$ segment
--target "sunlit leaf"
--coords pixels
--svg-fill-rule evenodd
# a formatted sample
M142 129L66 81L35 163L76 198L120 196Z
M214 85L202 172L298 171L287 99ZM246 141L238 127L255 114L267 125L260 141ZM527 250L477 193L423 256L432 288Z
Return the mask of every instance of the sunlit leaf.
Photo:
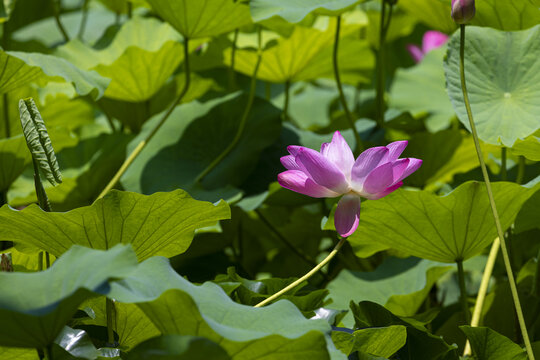
M104 198L97 201L91 206L79 208L65 213L45 213L34 204L21 211L15 211L6 206L0 208L0 225L2 229L0 240L7 241L14 241L35 246L58 256L75 244L100 249L107 249L117 244L132 244L139 259L142 260L155 255L173 256L183 252L190 246L194 230L214 224L217 220L229 218L229 207L223 202L216 205L195 200L182 190L178 190L168 193L158 193L148 196L128 192L112 191Z
M483 250L497 236L484 183L468 182L461 185L448 195L440 197L425 191L415 191L399 190L382 199L363 203L360 224L357 231L360 236L375 242L380 242L390 247L412 255L436 261L449 262L468 259ZM503 230L510 226L524 202L538 190L538 186L530 188L511 183L498 182L492 184L493 191Z
M200 0L196 1L186 0L171 1L167 0L146 0L157 14L169 23L184 36L188 38L201 38L213 36L228 32L237 28L251 23L251 18L248 6L241 1L225 0Z
M511 148L512 153L516 155L520 155L525 157L530 160L535 161L540 161L540 137L532 135L522 140L518 139Z
M254 0L249 3L252 17L256 22L268 19L274 16L279 16L291 23L296 23L302 20L310 13L314 11L318 14L327 15L338 15L352 8L360 0L271 0Z
M332 46L335 34L334 19L326 31L298 26L289 38L279 39L276 45L264 50L262 54L262 60L257 75L258 79L277 83L292 82L322 78L334 78L332 59ZM359 40L356 35L357 27L352 27L351 29L342 33L339 50L339 67L341 76L345 81L354 83L359 82L370 82L366 72L373 67L374 58L368 44L365 40ZM251 76L257 61L257 55L255 51L247 50L236 50L235 70ZM231 57L226 55L225 60Z
M478 360L523 360L528 359L527 353L520 346L504 336L489 328L483 327L460 326L460 329L463 331L470 341L474 353Z
M74 246L47 271L35 273L10 273L0 272L0 281L2 285L2 296L0 300L0 314L4 323L0 330L0 345L7 346L38 348L42 348L50 344L75 312L79 304L86 298L92 296L92 292L103 290L110 278L121 278L130 273L137 266L137 260L135 254L129 246L117 246L106 252L93 250L78 246Z
M517 32L503 32L487 28L467 27L465 47L465 69L467 81L467 87L473 115L480 139L491 144L502 144L511 147L518 138L523 138L530 135L540 128L540 104L536 101L540 96L540 63L536 54L540 52L540 25L529 30ZM460 37L458 32L449 41L447 57L444 63L446 75L448 92L455 110L464 126L469 130L469 121L467 116L462 93L459 66Z
M333 345L329 337L330 327L325 320L306 320L298 309L288 301L282 300L264 308L255 308L234 303L218 285L208 282L200 286L195 286L176 273L164 258L151 258L139 265L140 271L134 272L132 278L112 288L109 295L122 302L137 303L162 333L201 336L218 343L235 359L256 359L270 353L273 359L286 358L294 353L294 357L309 357L313 359L329 359L328 351L340 353ZM333 359L345 359L337 354ZM159 282L154 281L159 278Z

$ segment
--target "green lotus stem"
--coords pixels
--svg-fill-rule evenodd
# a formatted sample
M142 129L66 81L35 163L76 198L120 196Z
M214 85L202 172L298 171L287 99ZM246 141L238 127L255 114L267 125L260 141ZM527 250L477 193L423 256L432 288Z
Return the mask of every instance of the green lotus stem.
M9 138L11 135L10 123L9 114L9 102L8 93L4 93L3 96L4 123L5 125L5 137ZM2 46L4 51L8 51L9 35L9 30L6 22L4 22L3 27Z
M539 251L536 260L536 267L533 279L533 283L531 289L531 295L535 296L540 297L540 288L539 284L540 280L540 249Z
M60 0L51 0L52 2L53 9L55 21L57 26L63 37L66 43L70 41L69 36L66 31L61 21L60 16L60 12L61 8L60 4Z
M516 183L520 184L524 183L523 182L525 171L525 157L523 156L519 156L518 161L518 171L516 177Z
M288 120L288 112L290 97L290 81L286 81L284 85L285 85L284 92L285 93L284 104L282 112L282 120L284 121Z
M261 29L259 26L258 33L258 52L257 61L251 79L250 90L247 104L245 108L238 128L234 138L223 152L222 152L196 177L195 182L200 182L228 155L237 145L241 139L244 130L252 107L255 95L258 69L259 69L262 58L262 46Z
M45 347L42 352L43 358L45 360L52 360L53 358L52 354L52 350L51 345L49 345ZM41 355L39 351L38 350L38 354L40 357L41 359Z
M503 232L495 202L486 166L484 161L468 97L466 85L464 62L465 34L465 24L460 24L460 73L462 92L472 134L476 150L486 187L487 192L491 207L492 213L496 226L508 278L516 312L525 346L530 360L535 360L527 330L520 302L516 284L512 270L508 252L505 241Z
M460 291L460 298L463 314L464 312L464 317L466 324L470 324L470 316L468 304L467 299L467 292L465 282L465 276L463 266L463 260L458 260L460 261L456 261L458 273L458 279Z
M507 148L503 146L501 149L501 174L500 172L501 181L506 181L507 179Z
M349 109L347 103L340 78L339 70L338 65L338 56L339 44L341 21L341 17L342 16L338 15L336 21L336 26L334 43L333 50L333 65L334 75L339 94L339 98L342 106L346 115L346 118L353 132L355 139L356 143L356 147L353 152L357 155L361 152L362 148L362 142L358 133L356 130L354 118Z
M128 1L127 4L127 14L129 19L133 18L132 17L133 11L133 5L131 1Z
M43 271L43 252L41 251L39 251L37 255L38 257L38 271Z
M307 273L303 276L286 287L264 300L254 306L255 307L261 307L271 302L287 292L310 278L315 274L329 262L333 259L345 242L347 238L341 238L337 245L334 248L320 263Z
M484 270L480 286L478 292L472 317L470 325L473 327L477 327L479 325L484 303L488 288L491 277L497 257L500 246L499 238L496 238L492 244ZM463 354L464 356L471 355L471 347L468 339L466 342L465 349Z
M104 189L99 195L96 200L103 197L117 184L121 177L127 170L129 167L138 156L147 144L154 136L169 117L175 108L181 101L189 89L190 83L189 49L189 39L184 36L184 60L185 82L182 91L174 102L152 130L136 147L124 162L120 168Z
M80 39L82 39L86 28L88 15L88 4L89 0L85 0L82 7L82 15L78 33L77 36Z
M376 96L376 118L378 126L382 127L384 123L384 113L385 109L384 98L385 89L384 68L384 45L388 28L389 28L390 24L393 6L390 3L389 15L387 20L386 17L386 0L381 0L381 11L379 31L379 46L377 54L377 73Z
M114 332L113 328L114 310L114 303L112 299L106 298L106 315L107 327L108 341L108 345L114 347L115 345Z
M41 209L47 212L51 212L52 210L49 201L39 175L39 167L35 159L32 158L34 170L34 182L38 203Z
M230 65L228 69L229 77L229 89L231 90L236 88L236 80L235 65L235 61L237 46L238 37L239 33L239 28L235 29L233 38L231 54L230 63Z
M264 215L260 210L256 209L255 212L263 223L268 227L275 236L291 250L291 251L308 264L312 266L317 266L317 262L312 258L306 254L300 249L295 246L284 236L278 231Z

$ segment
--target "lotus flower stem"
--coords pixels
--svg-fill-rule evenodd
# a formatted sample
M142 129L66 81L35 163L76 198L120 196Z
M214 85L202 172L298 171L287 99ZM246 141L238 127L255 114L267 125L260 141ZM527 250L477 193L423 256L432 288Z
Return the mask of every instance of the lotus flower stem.
M235 29L234 34L232 45L231 56L230 61L230 65L228 69L229 77L229 89L232 90L236 88L236 82L235 65L235 61L237 46L238 37L239 33L239 28Z
M508 278L516 312L522 335L529 359L535 360L527 330L520 302L516 284L512 270L509 256L504 237L504 233L500 222L498 213L494 199L490 181L486 166L484 161L469 101L467 92L464 66L465 32L465 24L460 24L460 72L461 84L465 105L474 142L477 154L479 160L491 207L493 218L494 218L502 252L505 266Z
M53 8L54 16L57 26L63 37L66 43L70 41L69 36L66 31L61 21L60 16L60 0L51 0Z
M237 145L241 138L251 110L255 96L257 76L258 71L262 58L262 38L261 29L259 26L258 31L258 45L257 60L251 80L249 97L245 108L237 131L234 138L224 151L217 156L196 178L194 182L199 182L203 180L205 176L207 176Z
M458 277L460 292L460 299L464 316L464 317L466 324L470 324L470 314L468 305L467 300L467 292L465 282L465 276L463 266L463 260L458 260L460 261L456 261L458 273Z
M3 96L4 123L5 125L5 137L9 138L11 135L10 123L9 114L9 102L8 93L4 93ZM3 22L3 27L2 46L4 51L8 51L9 36L10 36L8 27L7 22Z
M377 67L376 65L377 73L376 96L376 116L377 124L382 128L384 121L384 114L385 110L384 97L385 88L384 69L384 44L387 31L390 25L393 5L390 3L388 19L386 17L386 0L381 0L381 11L379 33L379 46L377 54Z
M136 147L124 162L120 168L104 189L99 195L96 200L102 198L117 184L120 179L147 144L154 136L169 117L178 104L179 104L187 92L190 86L190 78L189 53L189 39L184 36L184 62L185 82L182 91L174 102L152 130Z
M501 181L506 181L507 179L507 148L503 146L501 149L501 166L500 175Z
M338 56L339 44L341 21L341 17L342 16L338 15L336 21L336 26L334 43L333 50L333 65L334 75L336 83L339 93L339 97L340 101L345 113L348 122L353 132L356 142L356 146L353 152L358 155L363 149L361 140L359 135L356 130L354 118L349 109L347 103L343 90L342 83L341 83L338 65Z
M127 14L129 19L131 19L133 14L133 3L131 1L127 1Z
M341 238L337 245L334 248L320 263L307 273L303 276L286 287L264 300L254 306L255 307L261 307L271 302L287 292L310 278L315 274L330 261L333 259L345 242L347 238Z
M84 0L84 2L82 6L82 15L77 37L78 38L82 40L86 28L88 16L88 6L89 0ZM130 3L131 4L132 3L128 2L128 7Z
M288 119L288 112L290 97L290 81L286 81L284 85L284 93L285 97L284 100L284 104L282 112L282 120L285 121Z
M108 298L106 298L106 314L107 328L108 342L108 346L110 346L115 347L115 343L113 327L114 310L114 303L112 299Z
M487 292L490 279L493 272L494 267L497 257L500 245L499 238L496 238L492 244L484 270L480 286L478 292L472 317L470 324L472 327L476 327L480 324L480 319L484 303ZM464 356L471 355L471 348L468 339L465 345Z
M518 165L518 171L516 177L516 183L521 184L523 183L524 176L525 170L525 157L523 156L519 156Z

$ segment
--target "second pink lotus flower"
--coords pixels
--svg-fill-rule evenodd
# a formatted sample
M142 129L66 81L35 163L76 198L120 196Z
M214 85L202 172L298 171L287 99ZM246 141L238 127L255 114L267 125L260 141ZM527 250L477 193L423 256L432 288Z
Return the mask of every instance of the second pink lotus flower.
M411 158L398 159L401 154L407 146L408 141L397 141L385 146L369 148L360 154L356 160L350 148L340 132L336 131L331 142L322 144L320 152L312 149L300 146L288 146L289 155L281 157L281 162L287 170L278 175L278 181L284 188L316 198L344 196L340 199L334 216L334 222L337 232L343 237L349 236L357 229L359 222L361 197L372 200L380 199L394 191L403 185L402 180L418 169L422 165L422 160Z
M424 33L422 43L422 49L413 44L408 44L407 49L413 58L416 63L420 62L427 53L435 49L440 47L445 44L449 37L445 34L434 30L430 30Z

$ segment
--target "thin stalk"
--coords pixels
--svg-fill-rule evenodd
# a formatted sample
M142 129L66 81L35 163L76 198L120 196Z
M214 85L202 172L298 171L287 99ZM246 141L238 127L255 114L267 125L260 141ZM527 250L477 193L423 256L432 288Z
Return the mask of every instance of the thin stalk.
M108 345L111 346L115 346L114 332L113 327L114 311L115 311L114 307L114 303L112 299L106 298L106 313L107 323Z
M458 272L458 279L460 291L460 299L464 316L465 321L466 325L470 323L470 316L468 304L467 299L467 292L465 282L465 276L463 266L463 260L458 260L460 261L456 261Z
M51 212L52 210L47 196L40 178L38 165L35 159L33 157L34 177L34 182L38 203L41 209L47 212Z
M475 327L479 325L482 311L485 299L487 293L488 287L497 257L500 246L499 238L496 238L493 243L485 266L480 286L478 292L472 317L471 322L471 326ZM464 355L468 355L471 353L470 346L468 340L465 349Z
M158 131L169 117L175 108L181 101L189 89L190 83L190 72L188 43L189 39L185 37L184 40L184 50L185 82L184 87L178 97L163 116L158 123L152 130L146 138L140 142L129 156L124 162L120 168L111 180L97 198L98 199L103 197L115 186L122 176L148 143Z
M507 179L507 148L503 146L501 149L501 168L500 173L501 181L506 181Z
M261 307L271 302L295 287L307 280L311 277L327 264L331 260L332 260L346 241L346 238L342 238L335 247L330 254L311 270L303 276L286 287L268 298L255 305L254 307Z
M340 78L339 70L338 65L338 55L340 34L341 18L339 14L337 17L335 35L333 50L333 65L334 75L339 94L340 101L346 115L347 120L351 129L352 129L355 138L356 144L354 153L358 155L362 150L362 142L358 133L356 130L354 118L349 109L347 103Z
M377 71L376 94L376 118L378 126L382 127L384 123L384 94L385 90L384 77L384 44L386 36L386 32L387 26L385 26L386 16L386 0L381 0L381 10L379 32L379 46L376 59L377 63L376 67Z
M69 37L61 21L60 16L60 10L61 12L60 4L60 0L51 0L52 2L55 21L57 26L63 37L65 41L65 42L69 42Z
M51 263L50 262L50 254L47 252L45 252L45 267L46 269L50 268Z
M4 115L5 133L5 137L10 137L11 135L10 123L9 114L9 102L8 93L3 94L3 107ZM7 22L3 22L3 27L2 46L4 51L8 51L9 38L10 36L8 27Z
M44 355L43 359L46 360L51 360L53 359L51 346L49 345L43 349L43 355Z
M82 39L86 28L88 15L88 4L89 0L85 0L82 7L82 14L81 21L78 32L77 37L77 38Z
M465 24L460 24L460 74L462 90L470 126L474 141L477 154L486 186L486 188L496 226L504 261L517 316L525 346L530 360L535 360L527 330L520 302L516 284L512 270L508 252L504 237L504 233L501 226L498 213L494 199L490 181L486 166L484 162L482 153L472 113L467 93L464 64Z
M38 271L43 271L43 252L41 251L39 251L37 255L38 257Z
M540 249L539 251L536 260L536 266L535 273L533 279L533 283L531 289L531 295L538 297L540 297L540 283L539 285L540 279Z
M516 178L516 183L518 184L522 184L524 179L525 169L525 157L523 156L519 156L518 161L518 170Z
M262 57L262 48L261 29L259 26L258 33L258 53L257 60L251 80L250 91L247 104L245 108L236 133L233 139L225 149L225 150L218 155L196 178L194 182L201 182L204 178L206 176L220 164L223 160L237 145L241 139L244 130L254 101L258 69L259 69Z
M288 120L288 112L290 96L290 81L286 81L284 85L285 85L284 92L285 92L284 107L283 105L282 120L284 121Z
M132 17L133 11L133 6L132 2L128 1L127 4L127 14L129 19L133 18Z
M312 258L296 247L284 236L278 231L264 215L260 210L256 209L255 211L259 218L283 244L285 244L291 251L308 264L312 266L316 266L317 262Z
M236 83L235 62L235 58L236 54L238 37L239 33L239 28L235 29L233 38L231 55L230 62L231 63L229 69L228 67L229 79L229 89L232 90L236 88Z

